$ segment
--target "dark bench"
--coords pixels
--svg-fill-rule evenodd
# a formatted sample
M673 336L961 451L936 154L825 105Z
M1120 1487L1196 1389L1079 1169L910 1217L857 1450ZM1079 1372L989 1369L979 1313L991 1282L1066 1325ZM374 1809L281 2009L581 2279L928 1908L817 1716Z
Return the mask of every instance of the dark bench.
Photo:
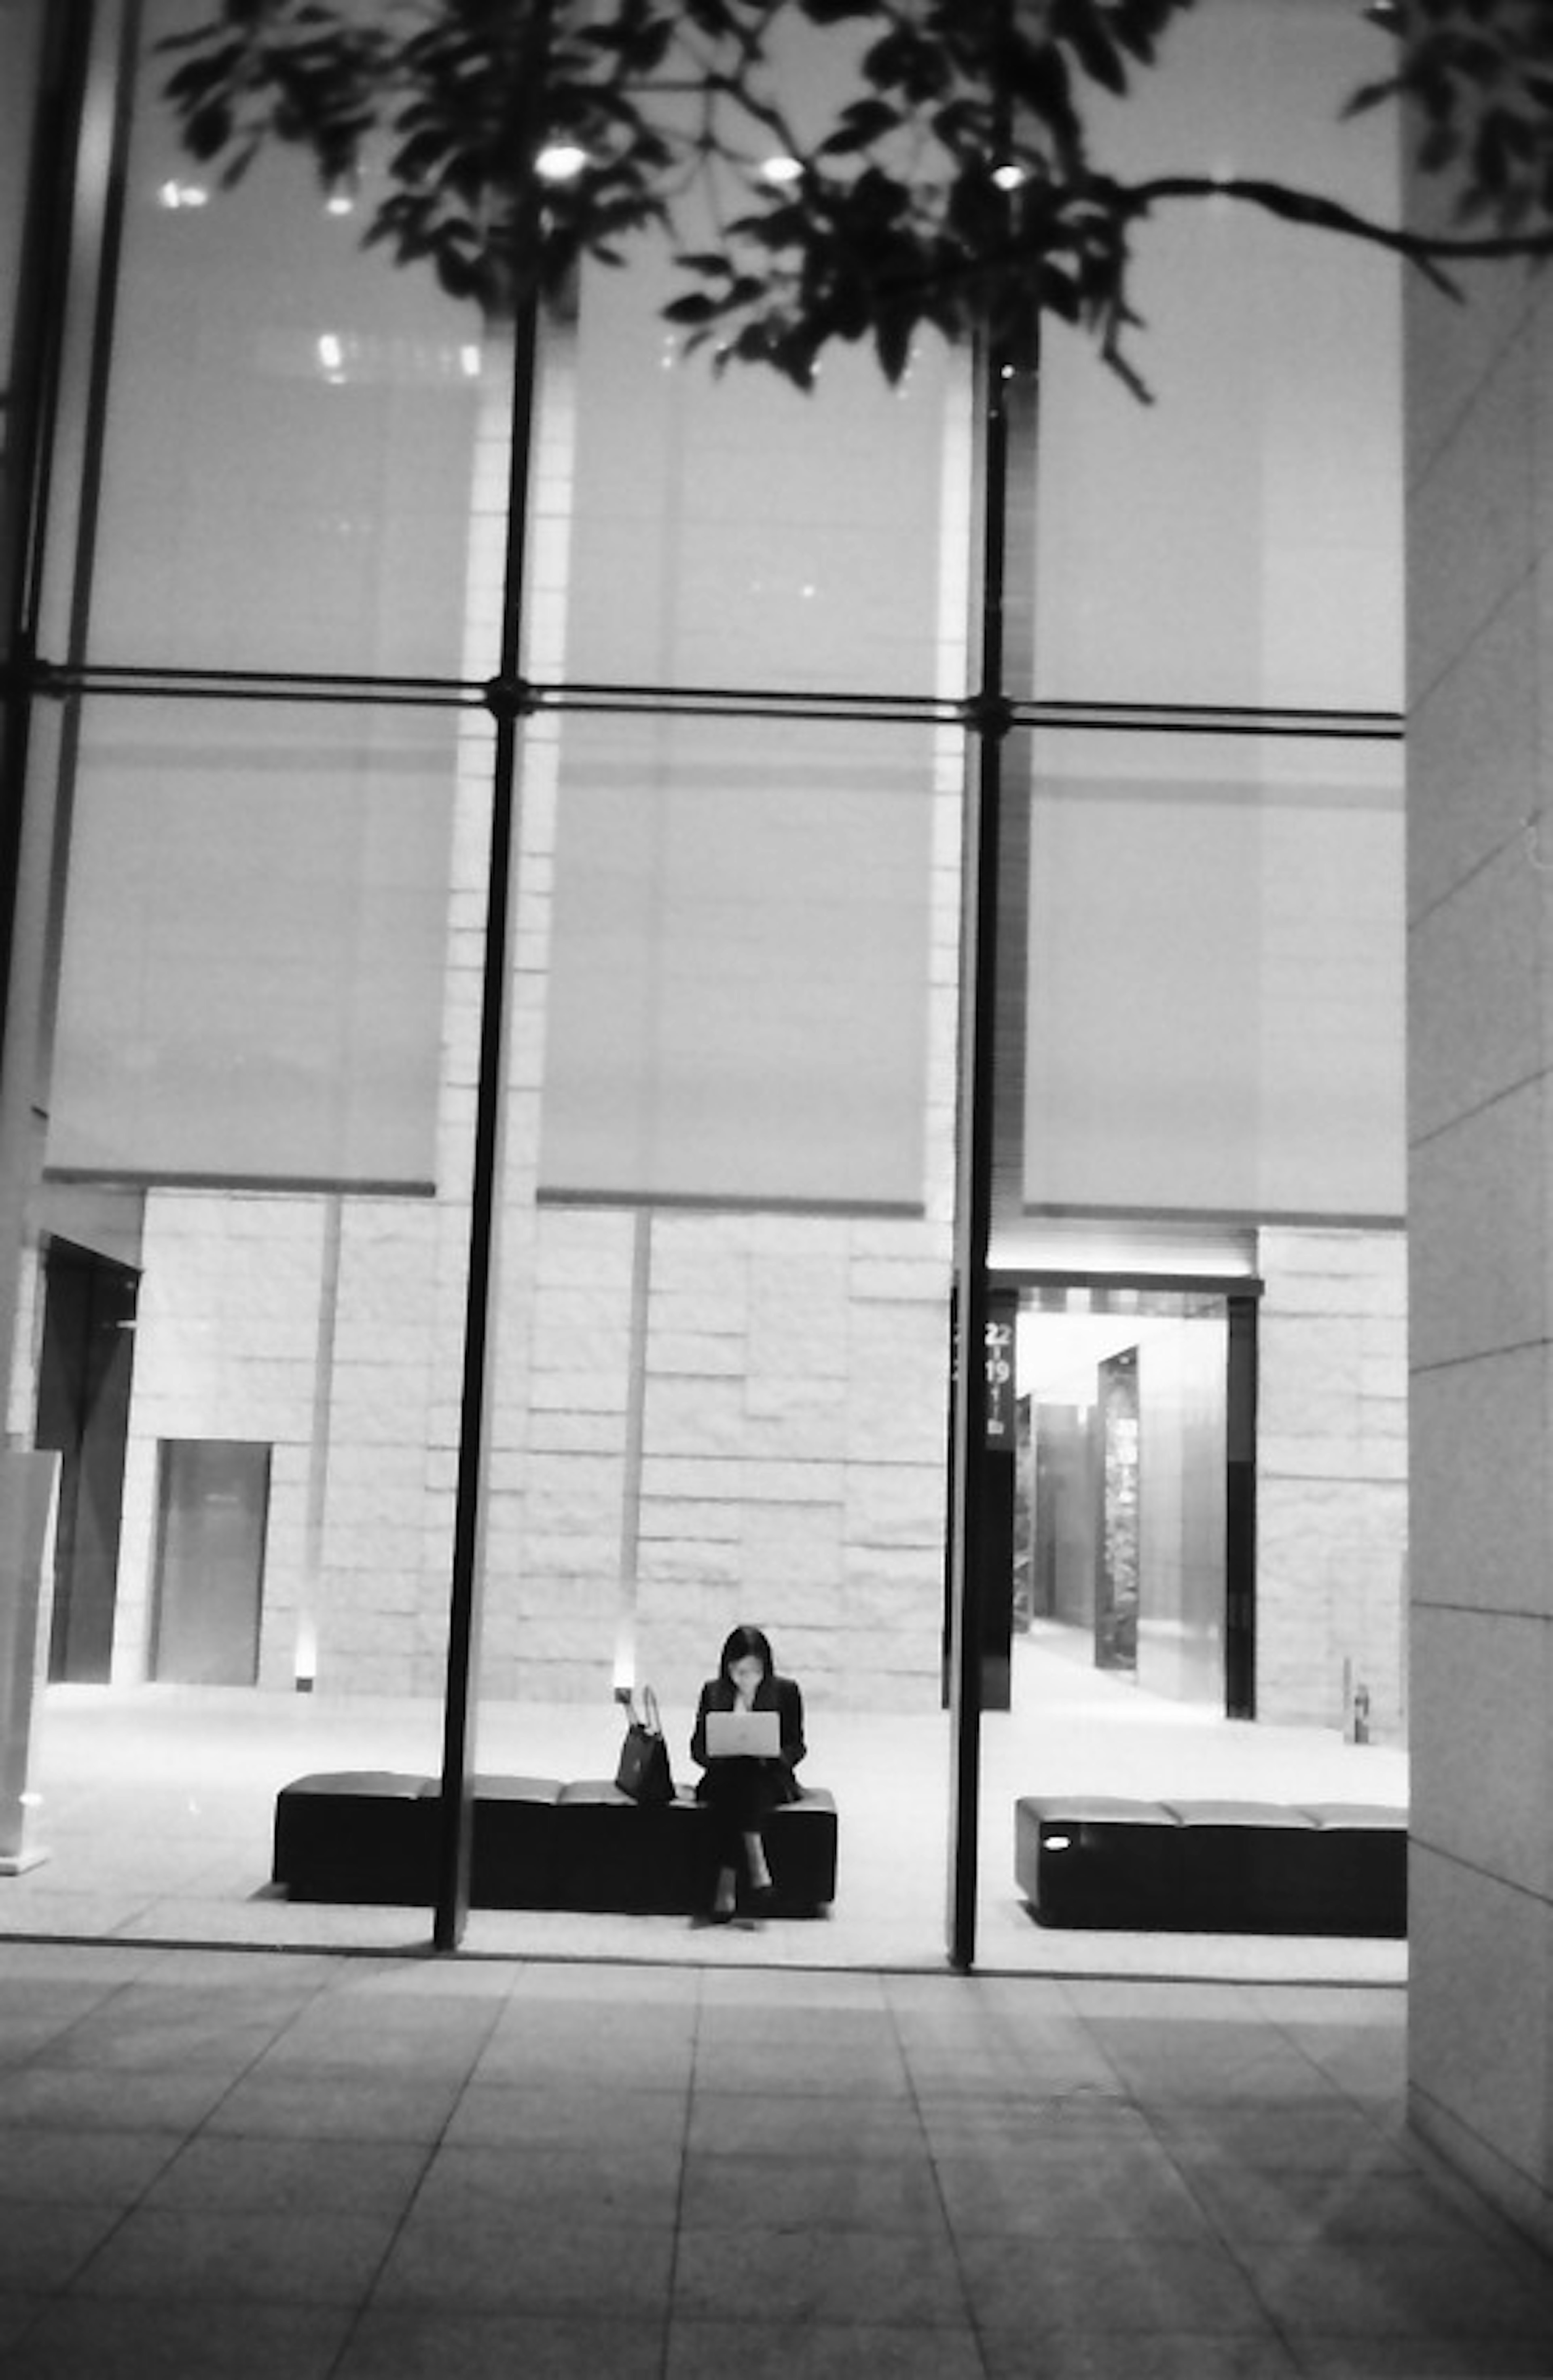
M1037 1922L1049 1926L1401 1937L1407 1930L1407 1814L1389 1805L1212 1801L1150 1802L1120 1797L1037 1795L1020 1799L1015 1809L1015 1878Z
M685 1791L664 1807L638 1806L606 1779L562 1784L551 1779L483 1776L477 1780L473 1807L470 1899L474 1907L692 1914L710 1902L714 1859L710 1813ZM441 1800L438 1779L387 1771L319 1773L293 1780L277 1794L272 1879L296 1900L429 1906L433 1898ZM831 1793L817 1787L772 1814L763 1832L774 1888L773 1914L814 1915L835 1898L838 1815Z

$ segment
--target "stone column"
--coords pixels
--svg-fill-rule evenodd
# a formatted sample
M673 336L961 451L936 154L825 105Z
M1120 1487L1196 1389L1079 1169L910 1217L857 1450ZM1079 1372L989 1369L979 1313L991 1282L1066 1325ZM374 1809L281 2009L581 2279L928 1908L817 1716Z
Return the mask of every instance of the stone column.
M1549 1498L1549 1286L1553 1269L1549 1027L1553 1018L1553 829L1547 660L1553 630L1553 285L1511 264L1470 275L1467 306L1456 307L1414 277L1408 291L1409 820L1413 1872L1411 2103L1414 2123L1511 2215L1553 2245L1553 1509Z

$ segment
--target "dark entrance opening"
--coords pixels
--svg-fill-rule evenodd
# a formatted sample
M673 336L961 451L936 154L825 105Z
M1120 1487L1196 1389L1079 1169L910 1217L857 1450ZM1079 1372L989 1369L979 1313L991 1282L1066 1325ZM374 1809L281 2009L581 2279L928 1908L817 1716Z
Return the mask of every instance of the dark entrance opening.
M36 1443L61 1455L54 1602L48 1673L52 1682L106 1682L111 1671L139 1273L126 1265L57 1239L47 1249Z

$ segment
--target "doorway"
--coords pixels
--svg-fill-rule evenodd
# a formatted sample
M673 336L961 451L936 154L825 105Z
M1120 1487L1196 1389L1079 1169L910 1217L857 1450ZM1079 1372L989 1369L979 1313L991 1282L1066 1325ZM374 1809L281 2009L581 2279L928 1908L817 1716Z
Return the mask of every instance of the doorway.
M232 1440L166 1439L159 1445L157 1537L151 1673L156 1681L184 1683L254 1685L258 1677L272 1449L268 1444Z
M52 1682L104 1682L111 1675L139 1274L131 1268L64 1240L54 1240L44 1261L44 1312L35 1443L61 1456L54 1600L48 1674Z
M1154 1695L1231 1717L1252 1717L1255 1609L1255 1285L1160 1288L1134 1282L1042 1282L1020 1292L1016 1359L1019 1419L1012 1482L1013 1542L1023 1550L1009 1588L1015 1656L1021 1636L1061 1650L1074 1665L1111 1672Z

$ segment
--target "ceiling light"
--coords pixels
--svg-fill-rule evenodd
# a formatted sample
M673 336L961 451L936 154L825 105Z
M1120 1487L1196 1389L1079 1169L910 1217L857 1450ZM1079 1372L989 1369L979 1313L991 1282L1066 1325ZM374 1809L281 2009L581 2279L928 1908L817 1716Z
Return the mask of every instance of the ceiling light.
M534 162L534 169L538 176L546 182L558 183L575 178L584 171L589 162L588 152L575 143L557 141L547 145L538 152Z

